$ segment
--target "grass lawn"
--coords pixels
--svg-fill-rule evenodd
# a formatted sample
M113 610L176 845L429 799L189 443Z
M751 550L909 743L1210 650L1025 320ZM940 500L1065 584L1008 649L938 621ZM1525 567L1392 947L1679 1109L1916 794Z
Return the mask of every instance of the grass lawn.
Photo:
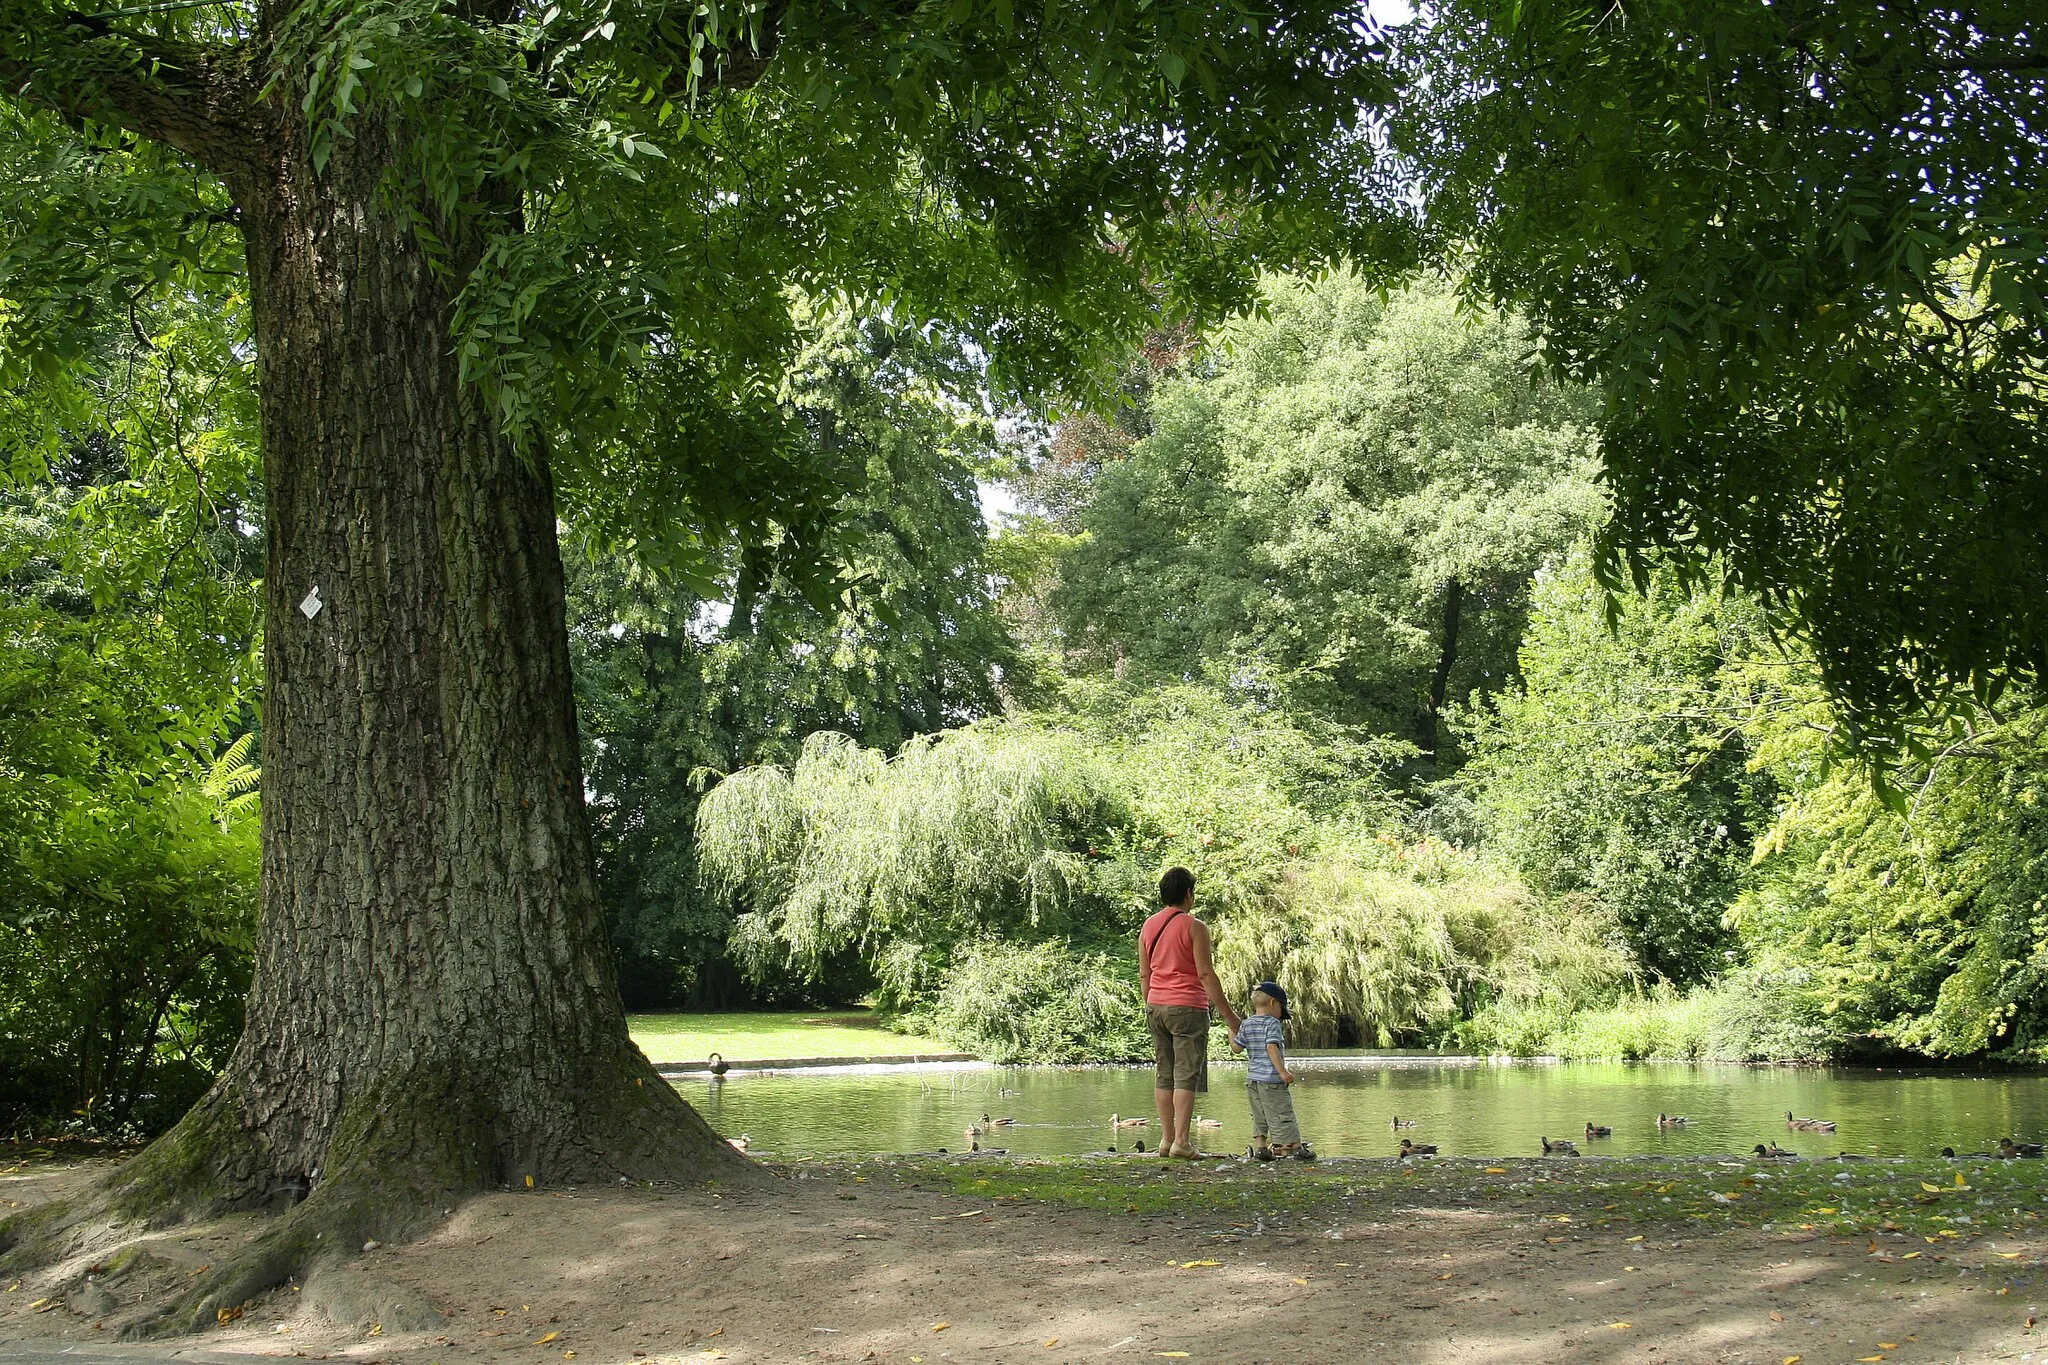
M1384 1207L1432 1202L1493 1211L1545 1228L1550 1243L1602 1234L1640 1243L1644 1234L1755 1228L1792 1237L1815 1235L1868 1239L1868 1254L1901 1262L1932 1259L1986 1236L2040 1233L2048 1206L2048 1161L1753 1161L1630 1157L1587 1160L1454 1158L1400 1163L1380 1160L1252 1167L1233 1161L1185 1163L1141 1159L1061 1158L1018 1160L905 1158L808 1162L813 1169L852 1173L882 1170L900 1183L945 1189L969 1198L1041 1203L1150 1216L1173 1213L1237 1214L1257 1209L1270 1225L1330 1219L1357 1202ZM2014 1251L1995 1251L1997 1259L2021 1259Z
M634 1040L654 1063L702 1061L714 1050L729 1060L801 1059L819 1057L864 1057L950 1051L935 1039L887 1031L869 1010L852 1007L823 1011L635 1014L629 1017L629 1030Z

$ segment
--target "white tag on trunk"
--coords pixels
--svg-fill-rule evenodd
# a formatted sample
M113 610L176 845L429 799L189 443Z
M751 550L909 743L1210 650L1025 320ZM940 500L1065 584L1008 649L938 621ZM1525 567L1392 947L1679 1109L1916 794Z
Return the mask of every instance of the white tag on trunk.
M320 612L325 603L321 600L319 585L314 585L298 606L299 611L309 620L313 618Z

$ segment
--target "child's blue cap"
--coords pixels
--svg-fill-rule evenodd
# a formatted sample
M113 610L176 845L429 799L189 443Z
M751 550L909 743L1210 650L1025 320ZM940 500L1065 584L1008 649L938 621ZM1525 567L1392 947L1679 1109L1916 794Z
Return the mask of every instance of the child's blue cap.
M1254 992L1266 995L1274 1000L1280 1007L1280 1018L1284 1020L1291 1018L1287 1003L1287 995L1284 989L1274 982L1269 980L1260 983L1254 988Z

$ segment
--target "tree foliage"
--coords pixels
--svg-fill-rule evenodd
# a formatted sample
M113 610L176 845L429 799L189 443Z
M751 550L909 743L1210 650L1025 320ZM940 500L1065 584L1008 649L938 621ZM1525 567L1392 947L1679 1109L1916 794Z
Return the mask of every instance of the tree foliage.
M1226 329L1207 354L1151 393L1145 435L1095 476L1053 594L1070 645L1151 678L1253 673L1300 704L1435 750L1446 699L1499 689L1511 678L1531 573L1543 559L1583 533L1598 513L1587 397L1527 374L1528 335L1510 318L1465 315L1448 287L1422 283L1387 298L1361 277L1341 273L1316 282L1270 280L1259 316Z
M1645 594L1622 601L1615 616L1582 553L1542 574L1521 663L1522 681L1470 715L1472 759L1458 785L1471 794L1484 835L1547 899L1584 902L1613 918L1642 973L1686 987L1718 976L1736 943L1722 921L1745 883L1752 847L1772 812L1774 784L1751 771L1748 726L1770 695L1757 663L1774 652L1755 602L1734 593L1688 591L1669 571L1655 576Z
M239 1032L255 911L258 848L251 733L227 742L248 721L257 643L249 550L237 503L246 493L246 448L160 387L149 356L111 345L77 378L95 391L108 425L71 434L51 473L40 473L48 414L15 412L5 434L26 474L0 494L0 990L0 1106L37 1122L73 1114L97 1132L167 1124L204 1086ZM150 438L169 429L178 443L159 448Z
M1640 582L1652 550L1710 577L1715 555L1806 636L1849 725L1891 756L1913 718L1958 686L1994 696L2006 680L2038 678L2047 649L2048 457L2042 415L2048 282L2039 117L2048 89L2034 10L2019 2L1915 9L1884 0L1658 1L1620 13L1576 4L1449 0L1423 9L1407 51L1419 80L1397 119L1396 140L1416 162L1435 232L1466 256L1476 293L1527 310L1552 364L1603 391L1602 448L1616 513L1604 536L1610 585L1627 565Z
M858 994L859 973L826 983L808 976L737 979L725 956L734 909L700 884L691 825L706 780L753 764L793 762L808 734L829 730L884 749L996 710L998 683L1018 684L1015 653L992 604L978 500L979 481L1000 473L992 415L985 410L980 371L956 342L871 321L861 323L827 312L786 382L818 461L843 466L845 485L824 550L852 584L842 599L820 608L775 568L772 552L730 555L712 599L584 542L571 550L571 631L602 886L629 1006L722 1003L794 993Z

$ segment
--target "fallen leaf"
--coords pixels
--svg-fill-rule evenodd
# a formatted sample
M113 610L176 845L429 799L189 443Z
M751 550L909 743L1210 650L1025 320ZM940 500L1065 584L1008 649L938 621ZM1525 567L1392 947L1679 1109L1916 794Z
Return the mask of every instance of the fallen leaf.
M1157 1351L1153 1353L1156 1357L1176 1358L1188 1358L1190 1353L1186 1351Z
M1897 1349L1897 1344L1892 1342L1881 1342L1877 1343L1879 1350L1890 1350Z
M558 1339L560 1335L560 1331L550 1331L532 1344L539 1345L544 1345L552 1342Z
M1310 1282L1305 1278L1294 1278L1291 1282L1297 1285L1305 1286Z
M1544 1240L1551 1245L1562 1243L1566 1239L1562 1237L1548 1237Z
M941 1332L949 1329L951 1325L949 1321L940 1321L934 1323L931 1330L934 1332Z
M1943 1187L1922 1181L1921 1184L1923 1190L1934 1193L1943 1193Z
M1781 1365L1799 1365L1802 1360L1802 1356L1798 1355L1792 1355L1784 1358Z
M1644 1236L1639 1234L1630 1237L1624 1240L1630 1243L1636 1243L1644 1240Z
M1609 1324L1610 1330L1627 1330L1632 1328L1632 1323L1625 1321L1617 1321Z
M1047 1348L1056 1347L1059 1343L1059 1339L1055 1337L1047 1339L1043 1342L1043 1346Z
M1838 1210L1834 1207L1819 1207L1814 1210L1814 1214L1823 1215L1830 1215L1835 1214Z
M1923 1254L1918 1251L1914 1251L1905 1254L1901 1259L1909 1260L1918 1258Z
M1997 1253L2002 1259L2017 1259L2025 1254L2022 1252L2014 1252L2010 1253Z
M1452 1278L1452 1276L1449 1272L1435 1277L1438 1281L1448 1280Z
M1503 1174L1507 1173L1506 1168L1489 1167L1484 1169L1484 1173L1493 1174Z
M1183 1262L1181 1268L1212 1267L1220 1266L1220 1262L1216 1260L1192 1260Z
M563 1352L563 1359L574 1359L578 1353L575 1350L571 1349Z
M722 1335L725 1330L722 1326L707 1334L707 1339Z
M535 1187L534 1177L530 1174L525 1177L525 1187L531 1189Z
M1769 1315L1771 1321L1782 1323L1785 1319L1784 1315L1780 1312L1773 1310Z
M1859 1365L1875 1365L1876 1362L1882 1362L1885 1358L1880 1355L1874 1355L1858 1358Z
M1957 1173L1954 1177L1954 1187L1960 1190L1968 1190L1972 1188L1961 1174Z

